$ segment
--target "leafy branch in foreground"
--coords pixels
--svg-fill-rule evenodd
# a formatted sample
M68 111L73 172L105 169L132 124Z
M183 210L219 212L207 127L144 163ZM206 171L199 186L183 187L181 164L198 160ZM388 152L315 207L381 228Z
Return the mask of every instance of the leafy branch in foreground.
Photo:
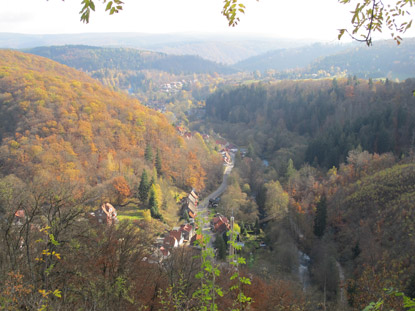
M400 35L405 33L412 25L413 20L410 16L408 9L414 6L414 0L399 0L393 5L389 4L385 5L382 0L366 0L357 3L355 9L351 13L353 14L351 22L353 28L351 32L346 29L339 29L339 41L346 32L355 40L361 42L365 42L369 47L372 43L372 37L373 33L377 32L381 33L385 26L391 31L391 35L398 45L401 43L402 39ZM354 2L353 0L337 0L343 4L348 4Z
M387 294L391 296L400 297L403 299L402 304L403 308L408 311L415 311L415 299L413 299L407 296L403 293L396 290L392 288L388 289L384 289ZM372 302L362 311L374 311L383 310L384 308L384 301L385 300L381 299L376 302Z
M89 21L91 10L95 12L95 4L93 0L83 0L81 3L83 6L80 12L81 16L80 20L85 23L89 23ZM119 11L123 9L123 4L125 3L120 0L115 0L109 1L105 0L101 0L103 4L107 3L105 10L105 11L109 11L109 15L113 15L114 13L118 13Z
M242 286L247 285L251 285L251 279L247 277L240 275L239 266L247 263L244 257L237 257L237 251L241 250L242 247L236 242L236 234L232 234L234 233L230 231L228 233L229 239L228 243L235 251L235 253L229 255L229 260L230 264L234 267L235 272L233 274L230 278L231 281L236 281L235 284L230 287L230 291L233 291L237 293L237 296L234 302L233 311L246 310L248 306L252 303L252 299L244 294Z

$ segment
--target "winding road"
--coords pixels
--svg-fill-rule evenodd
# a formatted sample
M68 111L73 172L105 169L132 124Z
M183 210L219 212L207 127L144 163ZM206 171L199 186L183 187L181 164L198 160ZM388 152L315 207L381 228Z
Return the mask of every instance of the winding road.
M214 233L210 229L209 212L208 205L210 199L216 198L223 194L228 186L227 181L230 174L234 166L234 158L235 154L231 153L231 163L226 165L225 164L225 168L221 185L213 192L201 201L198 206L198 214L204 217L204 221L203 234L210 234L211 238L209 242L208 247L212 247L215 237Z

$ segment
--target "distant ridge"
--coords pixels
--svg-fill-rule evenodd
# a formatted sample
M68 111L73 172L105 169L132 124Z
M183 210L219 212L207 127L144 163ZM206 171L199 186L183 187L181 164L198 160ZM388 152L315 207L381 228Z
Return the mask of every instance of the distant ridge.
M287 49L280 49L272 51L246 59L233 65L240 70L253 71L258 70L262 72L269 70L274 70L280 72L286 71L286 73L278 75L277 77L288 78L327 77L339 75L355 75L360 78L381 78L404 79L415 76L415 38L406 38L399 47L393 40L376 41L371 47L357 43L352 43L343 45L339 44L316 44L303 47Z
M128 47L180 55L187 54L197 55L203 58L220 63L232 64L246 58L266 52L270 50L303 46L312 43L308 41L272 38L256 35L233 35L186 33L156 34L134 33L92 33L70 34L32 34L0 33L0 48L22 49L43 46L70 45L88 45L106 47Z
M130 70L136 71L141 70L159 70L175 74L212 73L229 74L237 71L230 67L210 61L194 55L169 55L164 53L127 48L104 48L92 46L80 45L66 45L63 46L39 47L25 50L23 51L48 58L77 69L90 72L105 69L115 69L123 71Z

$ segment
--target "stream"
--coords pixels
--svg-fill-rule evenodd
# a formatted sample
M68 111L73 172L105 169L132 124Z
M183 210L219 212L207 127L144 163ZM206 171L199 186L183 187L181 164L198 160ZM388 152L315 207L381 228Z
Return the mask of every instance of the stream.
M310 262L310 257L306 254L299 250L298 251L298 263L299 261L298 270L298 275L300 282L301 282L303 291L305 292L310 285L310 274L309 270Z

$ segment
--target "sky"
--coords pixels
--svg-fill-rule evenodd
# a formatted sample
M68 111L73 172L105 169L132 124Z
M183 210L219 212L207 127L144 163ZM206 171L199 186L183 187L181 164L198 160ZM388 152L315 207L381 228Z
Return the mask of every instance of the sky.
M32 34L40 34L110 32L168 33L185 32L192 32L238 34L259 34L281 38L313 39L324 41L337 41L338 29L349 27L351 17L350 8L333 0L241 0L247 7L246 14L242 15L239 25L233 28L228 27L226 19L221 14L223 0L124 0L124 11L109 17L104 11L104 5L99 3L103 0L95 0L96 6L96 12L92 14L89 24L80 23L81 0L0 0L1 7L0 18L0 32L6 32ZM415 36L413 31L411 36Z

